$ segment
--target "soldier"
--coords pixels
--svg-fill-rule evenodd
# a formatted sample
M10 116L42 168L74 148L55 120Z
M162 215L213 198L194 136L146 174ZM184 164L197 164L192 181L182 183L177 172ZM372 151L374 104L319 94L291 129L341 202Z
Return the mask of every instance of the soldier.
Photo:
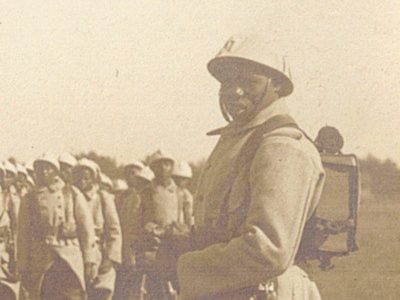
M61 299L85 300L85 276L88 281L93 280L97 274L94 227L92 218L86 200L80 191L71 185L66 185L60 177L60 169L58 160L50 155L46 155L34 161L34 168L37 175L37 187L22 200L19 218L18 251L18 269L21 276L21 282L27 292L28 299L56 300Z
M193 225L193 196L187 188L190 181L192 177L192 170L189 164L185 161L175 162L173 171L172 176L174 180L177 185L177 190L179 202L179 206L178 210L179 212L178 221L185 224L190 227Z
M311 141L299 130L290 116L283 97L290 95L293 89L293 85L287 74L289 68L286 62L271 53L271 45L256 37L232 37L215 58L208 63L208 70L221 84L219 95L222 112L229 123L226 127L210 132L221 137L208 160L201 177L194 204L195 227L191 241L194 249L180 256L177 263L177 274L179 281L181 299L320 299L316 286L294 262L306 221L310 219L318 203L323 184L324 174L319 155ZM166 268L171 265L172 256L164 260Z
M29 186L28 179L29 175L25 167L20 164L16 164L17 174L15 182L15 187L20 198L22 198L29 192L28 188Z
M142 208L141 201L142 195L147 191L150 195L150 190L151 182L154 178L154 174L149 168L144 166L140 161L135 161L125 166L125 177L128 184L128 189L120 195L119 206L118 212L121 224L123 242L122 253L122 264L117 273L117 285L114 299L138 299L138 292L141 275L140 271L136 267L136 252L140 252L139 247L141 233L143 228L142 219Z
M16 282L15 269L15 263L14 240L12 234L11 219L9 203L5 201L6 199L3 195L2 189L0 185L0 299L7 300L14 300L18 299L19 289L19 283ZM4 177L5 172L4 168L0 165L0 178Z
M65 153L61 154L58 159L60 166L60 173L61 177L65 183L70 184L74 183L73 182L73 170L76 165L77 165L77 161L75 157L69 153Z
M162 276L162 273L155 269L154 261L158 249L163 242L167 240L167 236L175 228L181 229L179 221L179 202L176 183L172 180L172 173L174 164L174 160L171 156L160 150L158 150L150 156L149 165L155 176L151 188L141 195L142 203L142 218L143 226L142 240L143 248L140 252L139 267L146 275L146 287L149 299L169 299L174 298L176 293L171 278Z
M153 222L159 226L164 227L170 225L175 222L178 222L178 206L177 187L172 178L172 174L174 163L174 159L169 155L160 150L159 150L151 155L149 165L155 176L153 183L153 189L151 205L153 206L148 210L145 213L148 220L144 220L145 224L149 222Z
M10 219L10 239L8 240L9 261L9 265L11 273L15 274L16 268L16 249L15 247L17 239L18 225L18 218L21 200L21 198L16 186L17 179L18 173L16 166L8 161L3 162L4 171L5 171L3 179L3 195L4 199L5 207L7 207L8 215Z
M99 265L98 276L94 281L88 284L88 299L111 299L114 291L116 275L115 270L116 266L121 263L121 253L122 241L120 224L116 209L113 195L106 191L100 189L97 183L98 169L96 165L93 161L83 158L78 163L76 171L77 179L77 185L84 194L90 209L94 223L97 242L98 259L97 264Z

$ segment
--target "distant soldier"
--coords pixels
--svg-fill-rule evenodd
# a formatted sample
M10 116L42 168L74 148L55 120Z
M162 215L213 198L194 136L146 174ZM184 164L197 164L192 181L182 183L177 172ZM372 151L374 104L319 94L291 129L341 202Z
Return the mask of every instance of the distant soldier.
M65 183L70 184L74 183L73 182L73 172L74 168L77 164L77 160L74 156L69 153L65 153L61 154L58 159L60 166L60 173L61 177Z
M174 160L171 156L160 150L159 150L151 155L149 165L154 174L152 198L151 203L147 203L152 207L143 212L145 213L144 220L145 224L151 222L163 227L170 225L175 222L178 222L179 218L179 211L177 191L177 187L172 178L172 173L174 165Z
M21 282L28 294L28 299L59 300L72 299L81 300L85 299L85 279L90 282L97 276L96 255L96 248L93 221L87 202L81 192L73 186L65 184L60 177L60 168L58 160L50 155L46 155L34 161L34 168L37 175L37 187L22 200L19 218L18 251L18 269L21 276Z
M178 188L177 189L179 204L178 210L179 212L178 221L185 224L190 227L193 225L193 197L191 193L187 188L190 181L192 177L192 170L189 164L185 161L175 162L173 171L172 176Z
M255 36L237 36L230 39L216 57L208 63L208 70L220 83L219 100L223 115L228 122L227 126L209 133L221 136L206 164L201 176L194 203L195 226L191 240L192 250L180 256L177 263L177 274L179 281L181 299L293 299L297 300L320 299L316 286L301 269L293 265L306 222L311 218L318 204L324 181L324 173L318 151L290 116L283 97L290 95L294 86L290 78L287 60L271 52L272 45ZM174 258L165 256L165 273Z
M14 300L18 299L19 291L19 283L16 282L15 265L15 253L13 231L11 221L10 208L3 194L1 186L0 187L0 299L5 300ZM2 165L0 167L0 179L4 178L5 171Z
M24 197L30 190L29 191L29 186L28 179L29 175L25 167L20 164L16 164L17 174L15 181L15 186L18 194L20 198Z
M179 221L179 201L177 187L172 178L172 173L174 164L174 160L171 156L160 150L158 150L150 156L149 165L155 176L151 188L141 196L142 204L143 231L142 236L143 248L141 254L145 254L139 260L138 265L143 268L146 275L146 288L149 299L174 299L177 295L170 278L165 277L156 269L154 263L157 251L166 239L167 235L176 228L181 229Z
M91 212L95 227L97 242L98 259L97 262L99 266L97 278L92 282L88 283L88 299L94 299L98 300L105 299L111 299L113 295L115 286L116 274L115 269L117 265L121 263L121 253L122 241L120 224L115 205L114 199L114 195L104 190L100 189L97 180L98 172L98 168L93 161L84 158L78 161L76 172L77 180L77 184L80 190L84 193Z
M116 293L114 299L138 299L138 293L140 278L140 270L137 269L136 260L136 255L140 250L140 240L143 227L142 204L142 195L147 192L150 195L151 182L154 178L154 174L149 168L144 166L140 161L135 161L125 166L125 177L128 184L128 189L124 192L120 194L118 214L120 218L123 239L122 256L122 264L118 271Z
M16 261L16 245L18 230L18 218L21 200L20 195L16 186L17 181L18 173L16 166L8 161L3 162L4 171L5 171L3 179L3 195L5 204L7 208L10 221L11 236L8 242L9 251L10 257L9 256L10 261L9 264L11 273L15 273ZM23 194L25 193L20 189Z

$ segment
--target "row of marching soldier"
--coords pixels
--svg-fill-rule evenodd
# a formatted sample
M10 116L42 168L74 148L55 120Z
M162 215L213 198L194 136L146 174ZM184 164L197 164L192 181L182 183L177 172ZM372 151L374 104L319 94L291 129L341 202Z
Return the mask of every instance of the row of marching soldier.
M1 188L0 241L1 268L0 273L0 299L141 299L169 299L176 296L176 283L161 276L154 266L157 250L164 236L173 231L188 232L192 222L192 197L186 186L192 175L191 167L185 162L177 162L170 156L158 150L150 158L149 167L140 161L133 161L125 166L125 180L111 181L94 161L84 158L78 160L68 152L58 157L46 154L25 166L5 161L0 169Z

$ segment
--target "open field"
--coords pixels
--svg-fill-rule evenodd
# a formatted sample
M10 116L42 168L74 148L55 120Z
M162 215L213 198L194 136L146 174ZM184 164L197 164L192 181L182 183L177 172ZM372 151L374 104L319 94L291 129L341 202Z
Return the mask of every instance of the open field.
M360 210L358 236L359 251L352 254L348 257L334 259L335 268L328 271L320 271L314 263L306 270L309 274L317 283L323 300L360 299L375 299L394 300L400 299L400 198L397 202L393 200L389 203L380 204L376 202L363 202Z

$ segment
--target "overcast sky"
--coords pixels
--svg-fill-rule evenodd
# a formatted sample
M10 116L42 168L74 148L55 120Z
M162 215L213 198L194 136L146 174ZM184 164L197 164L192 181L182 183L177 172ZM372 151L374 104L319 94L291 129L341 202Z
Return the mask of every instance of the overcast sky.
M21 2L0 0L0 118L2 122L0 160L12 155L22 160L32 159L44 152L87 151L92 149L115 157L120 163L143 157L160 146L180 159L196 160L208 155L216 141L215 137L206 137L205 132L225 124L217 103L218 84L207 72L206 65L233 33L258 33L275 42L277 51L282 48L289 54L295 89L288 101L292 111L302 127L313 137L323 125L336 126L345 137L345 152L353 152L363 156L370 152L382 158L390 157L400 164L400 102L400 0L328 1L269 1L265 0L199 1L28 1Z

